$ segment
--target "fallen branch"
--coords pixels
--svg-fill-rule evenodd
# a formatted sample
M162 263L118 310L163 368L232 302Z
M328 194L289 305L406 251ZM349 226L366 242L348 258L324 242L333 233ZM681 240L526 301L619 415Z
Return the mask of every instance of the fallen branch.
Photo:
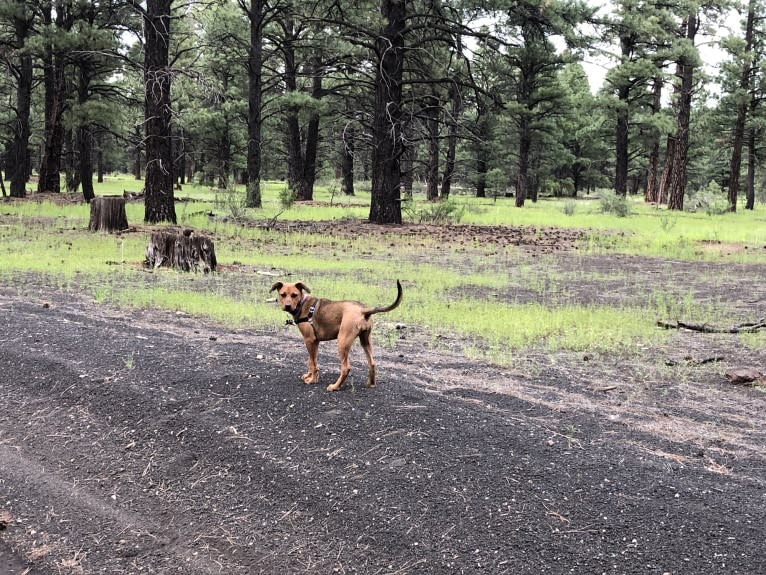
M669 359L665 361L666 365L670 366L674 366L679 364L683 362L688 365L694 366L698 366L710 363L721 362L725 360L725 356L716 356L708 357L700 359L696 359L690 356L686 356L681 360Z
M666 329L687 329L692 331L696 331L704 333L750 333L766 328L766 319L761 319L756 322L748 322L736 325L729 328L720 328L704 324L691 323L683 321L667 322L661 320L657 321L657 326Z

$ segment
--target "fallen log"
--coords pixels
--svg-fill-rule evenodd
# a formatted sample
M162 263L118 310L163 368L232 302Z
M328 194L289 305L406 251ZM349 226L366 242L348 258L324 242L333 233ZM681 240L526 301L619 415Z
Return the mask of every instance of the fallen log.
M751 333L766 328L766 319L761 319L756 322L748 322L736 325L729 328L720 328L704 324L693 323L681 321L668 322L660 320L656 322L658 326L665 329L687 329L692 331L696 331L704 333Z
M99 196L94 198L90 202L90 211L89 230L94 231L117 232L129 229L125 206L125 199L118 196Z
M217 263L213 241L206 235L197 233L190 229L168 229L153 232L147 247L145 265L150 268L169 267L182 271L202 271L206 273L215 271Z

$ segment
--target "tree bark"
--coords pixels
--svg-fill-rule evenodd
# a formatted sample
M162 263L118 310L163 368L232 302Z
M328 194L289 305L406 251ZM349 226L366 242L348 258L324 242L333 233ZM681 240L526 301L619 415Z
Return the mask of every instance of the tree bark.
M492 127L488 109L482 99L482 95L477 92L476 96L477 100L476 136L477 143L476 150L476 197L482 198L486 197L487 174L489 167L489 154L490 146L489 144L492 140Z
M645 202L650 203L654 203L658 202L658 184L659 154L660 145L658 136L652 144L648 162L645 195ZM655 77L653 83L653 91L652 114L659 114L661 110L662 77Z
M93 184L92 131L90 123L86 122L78 127L77 134L77 140L79 147L79 177L82 188L82 193L86 202L90 202L95 196ZM89 96L91 77L91 70L90 63L87 59L83 59L80 63L79 67L78 102L83 106L87 103Z
M385 224L398 224L402 223L401 202L401 170L400 163L404 148L402 137L403 122L402 105L402 87L405 43L404 38L407 16L406 3L399 0L381 0L381 13L387 23L375 42L377 56L373 129L373 145L372 188L369 220L374 223Z
M627 101L629 88L621 87L618 91L618 97L620 100L617 105L617 119L615 131L615 151L616 155L615 166L615 175L614 188L616 194L625 197L627 194L627 187L629 155L628 147L629 143L629 132L628 103Z
M103 136L100 132L96 137L96 143L97 147L96 156L96 161L97 183L104 183L104 173L103 150Z
M657 198L657 204L664 204L669 194L669 188L675 160L676 138L668 134L666 147L665 162L662 175L659 186Z
M116 196L101 196L93 199L90 203L90 211L89 230L94 231L117 232L129 229L125 206L125 198Z
M144 18L145 52L144 80L145 84L145 148L146 152L145 191L145 211L144 222L149 223L167 222L176 223L171 132L171 95L172 73L169 66L169 49L172 0L147 0L146 10Z
M743 144L744 144L745 128L750 98L750 90L752 63L751 54L753 47L753 41L755 10L755 0L749 0L745 34L745 52L739 86L739 100L737 104L737 115L733 132L732 153L730 163L728 196L729 210L735 213L737 208Z
M758 138L756 137L757 129L752 125L748 131L748 157L746 199L745 209L750 210L754 210L755 198L755 172L757 160L757 146Z
M320 136L320 117L318 112L313 111L310 116L306 132L305 151L304 155L302 181L301 183L302 191L302 196L307 200L313 200L313 191L317 173L317 161ZM311 66L312 80L312 84L311 97L317 100L321 99L322 93L322 77L321 60L319 56L315 54L312 58Z
M67 49L61 46L47 46L44 66L45 86L45 111L46 115L45 122L46 129L43 155L40 167L38 185L38 192L61 192L60 182L61 158L64 142L65 131L63 121L68 91L65 73L65 68L67 56ZM56 2L56 16L55 27L58 34L69 33L74 23L71 2Z
M451 117L448 123L448 127L447 148L445 160L445 166L440 195L443 200L448 199L451 191L451 186L455 171L455 162L458 137L458 131L459 119L462 114L462 100L460 91L458 85L451 85Z
M182 271L202 271L206 273L215 271L217 264L213 240L204 235L197 234L191 229L174 229L153 232L146 250L146 265L151 268L168 267Z
M132 174L135 180L142 180L142 151L143 143L142 134L139 126L137 124L134 128L134 138L135 144L132 148L133 155Z
M428 138L428 157L426 175L426 196L428 201L434 201L438 199L439 169L440 152L439 129L439 121L440 103L438 97L433 94L425 98L426 102L423 112L426 119L425 121Z
M72 128L65 130L63 157L63 168L65 176L65 185L67 192L73 193L77 190L80 184L79 162L77 158L79 153L79 144L77 140L77 135L73 135Z
M519 127L520 128L519 139L519 156L515 203L516 207L523 207L528 193L528 179L529 165L531 146L531 131L529 125L529 121L526 117L522 117Z
M689 142L689 130L690 124L694 69L694 64L683 58L678 64L677 71L679 78L678 91L679 95L678 99L676 144L673 171L671 175L670 194L668 198L668 209L675 210L682 210L688 177L687 175ZM698 22L696 13L692 13L686 20L686 37L692 45L698 29Z
M296 200L305 200L302 194L301 185L301 179L304 173L303 158L301 151L301 138L298 107L290 105L286 110L286 140L288 172L287 176L288 188L294 192ZM289 14L283 17L281 21L284 37L281 47L284 63L284 73L285 87L287 94L295 94L298 90L297 82L298 72L298 66L296 61L294 44L296 39L295 23Z
M240 7L244 10L248 18L250 26L250 43L248 50L247 72L248 76L248 130L246 206L250 208L260 208L262 204L262 198L260 181L261 177L261 122L263 48L264 0L250 0L249 6L244 0L239 0Z
M26 196L26 186L31 171L29 147L31 98L33 78L32 58L29 52L22 49L31 30L32 24L32 16L27 14L26 2L16 0L16 10L13 21L15 35L14 40L15 46L19 51L19 59L17 67L12 71L16 78L16 118L13 124L13 139L11 147L10 162L12 167L10 177L10 197L22 198Z
M354 184L354 167L355 133L354 128L349 126L345 131L341 139L341 191L346 195L352 196L355 195Z

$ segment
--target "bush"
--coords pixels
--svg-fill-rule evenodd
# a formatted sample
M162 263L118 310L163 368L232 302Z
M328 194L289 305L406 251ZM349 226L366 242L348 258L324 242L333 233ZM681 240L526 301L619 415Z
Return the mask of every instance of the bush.
M695 212L699 210L704 210L707 215L721 215L730 211L730 205L725 191L715 182L710 182L707 187L701 189L694 193L687 204L686 211Z
M450 200L431 202L421 205L417 204L414 200L409 199L402 202L403 210L408 219L416 223L448 224L457 223L462 219L465 212L465 207Z
M602 193L600 200L600 211L605 214L612 214L618 217L628 217L631 213L631 208L626 196L619 195L612 191Z
M279 194L279 198L280 204L283 209L287 210L291 208L295 203L296 195L294 191L289 189L288 187L285 187L280 190Z
M572 199L567 199L563 205L562 210L563 213L568 216L573 216L576 210L576 201Z

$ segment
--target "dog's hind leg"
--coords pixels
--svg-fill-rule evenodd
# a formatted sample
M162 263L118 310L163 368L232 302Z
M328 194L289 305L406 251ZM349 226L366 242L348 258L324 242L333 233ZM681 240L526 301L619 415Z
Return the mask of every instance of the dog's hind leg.
M349 355L355 337L350 338L344 335L341 329L341 333L338 338L338 353L340 361L340 373L337 381L326 388L328 392L338 391L342 386L349 374L351 369Z
M360 342L367 358L368 368L368 378L367 387L375 387L376 383L376 368L372 352L371 335L371 331L364 331L359 334Z

